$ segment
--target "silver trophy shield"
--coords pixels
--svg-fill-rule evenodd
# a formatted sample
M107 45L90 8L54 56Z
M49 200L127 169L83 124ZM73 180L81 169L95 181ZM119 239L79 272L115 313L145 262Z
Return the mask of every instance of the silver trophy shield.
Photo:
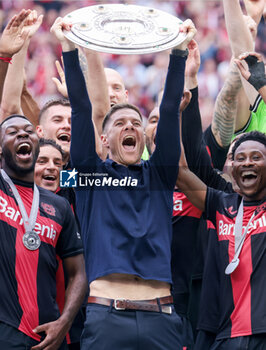
M144 54L162 51L176 46L185 40L186 35L178 30L183 22L178 18L163 11L148 7L143 6L120 4L102 4L81 8L70 13L65 16L64 20L73 23L71 31L64 31L64 35L70 40L79 45L96 51L117 54Z

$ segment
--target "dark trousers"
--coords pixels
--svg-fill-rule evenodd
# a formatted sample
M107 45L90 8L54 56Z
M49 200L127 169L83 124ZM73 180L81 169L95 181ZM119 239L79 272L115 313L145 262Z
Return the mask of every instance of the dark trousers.
M112 350L116 349L131 350L145 350L149 349L156 350L182 350L182 323L181 319L176 313L172 307L173 311L171 315L163 313L156 312L125 310L116 310L111 306L109 307L96 304L87 304L86 319L81 339L81 350Z
M197 336L194 348L194 350L210 350L210 349L214 342L216 337L216 333L209 332L207 331L199 330Z
M255 335L246 336L240 337L230 338L226 339L216 340L211 348L211 350L260 350L266 350L266 334L257 334Z
M194 340L192 328L190 321L185 317L181 317L182 322L183 326L183 335L182 339L183 349L186 350L193 350L194 348Z
M0 322L0 349L3 350L29 350L34 346L38 344L40 343L25 334L21 332L17 329L2 322ZM66 347L66 343L63 343L61 347L57 350L63 350L67 349Z

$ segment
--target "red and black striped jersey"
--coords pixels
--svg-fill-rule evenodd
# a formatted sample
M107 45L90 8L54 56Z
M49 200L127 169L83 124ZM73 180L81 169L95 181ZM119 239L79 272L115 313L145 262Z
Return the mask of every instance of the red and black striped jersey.
M8 184L0 177L0 230L1 234L0 255L0 295L1 299L0 310L0 320L18 329L22 332L36 340L40 340L40 336L32 331L37 325L53 321L59 317L59 312L56 300L56 273L58 265L56 255L63 259L83 253L82 244L71 208L67 200L56 195L49 191L39 187L40 197L38 214L34 229L41 239L41 245L38 250L30 251L24 246L22 239L25 230L19 208L15 198ZM33 196L33 184L13 180L21 197L28 215L30 214Z
M229 194L208 188L206 203L206 214L216 228L218 238L219 252L220 287L219 297L221 314L219 331L217 339L242 336L266 332L266 320L265 316L266 302L266 296L265 292L266 278L265 270L266 266L266 247L265 243L266 235L266 206L265 199L259 202L250 202L244 201L243 232L250 218L255 210L255 215L248 229L246 237L239 257L240 263L234 272L230 275L225 275L225 269L234 256L235 252L235 245L234 226L237 213L242 197L235 193Z
M172 283L172 293L174 300L174 305L177 312L183 316L187 316L187 311L189 299L189 294L191 277L194 269L197 255L197 232L202 212L190 203L185 195L179 191L175 191L173 197L173 215L172 220L173 234L171 248L171 268L173 285Z
M215 227L208 219L207 224L208 245L205 253L204 266L203 276L202 281L202 287L200 301L199 314L199 318L197 328L200 330L211 332L217 334L219 330L220 320L222 312L220 302L220 275L224 276L224 272L221 268L220 259L219 243Z

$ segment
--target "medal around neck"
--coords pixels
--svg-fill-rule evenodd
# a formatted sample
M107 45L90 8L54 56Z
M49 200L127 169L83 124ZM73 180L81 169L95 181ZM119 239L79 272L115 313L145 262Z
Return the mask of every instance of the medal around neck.
M41 241L39 235L34 231L29 231L24 234L22 240L23 238L23 243L25 247L29 250L37 250L40 246L41 245Z
M225 270L225 274L229 275L233 272L234 272L237 267L238 266L240 261L239 258L235 258L237 259L233 259L228 265Z
M145 54L157 52L169 49L178 45L185 40L186 34L180 32L179 28L183 22L178 18L163 11L148 7L142 6L122 4L104 4L85 7L74 11L65 16L64 20L73 24L71 31L64 31L64 35L71 41L83 47L101 52L116 54Z
M39 236L33 229L35 226L39 205L39 196L40 198L38 187L34 183L34 189L33 196L32 205L29 218L24 205L24 204L17 189L15 185L11 179L5 171L1 168L1 174L6 182L8 183L18 204L23 221L23 223L26 233L22 236L23 243L26 248L30 250L35 250L40 247L41 241Z

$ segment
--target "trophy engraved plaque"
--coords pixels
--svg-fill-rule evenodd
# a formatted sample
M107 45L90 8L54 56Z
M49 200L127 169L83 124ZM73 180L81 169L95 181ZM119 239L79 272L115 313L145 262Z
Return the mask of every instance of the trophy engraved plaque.
M74 11L65 16L64 19L72 23L71 31L64 31L65 36L70 40L79 45L93 50L115 54L143 54L163 51L178 45L186 38L185 34L180 32L179 28L182 21L176 17L163 11L147 7L134 5L116 4L107 4L105 5L96 5L82 8Z

